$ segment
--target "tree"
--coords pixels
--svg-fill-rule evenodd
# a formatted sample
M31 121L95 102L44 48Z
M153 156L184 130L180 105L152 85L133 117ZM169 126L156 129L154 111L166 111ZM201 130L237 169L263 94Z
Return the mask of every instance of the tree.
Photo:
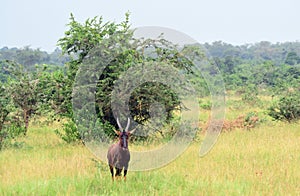
M14 105L12 101L11 96L9 89L10 84L8 82L4 83L0 83L0 150L7 145L10 144L11 140L21 134L25 133L25 129L22 125L23 123L19 120L18 110Z
M156 40L146 39L148 40L141 39L139 40L133 39L133 32L130 28L129 21L129 15L127 12L125 21L118 24L114 22L109 22L103 23L102 17L98 18L88 19L82 24L76 21L73 15L71 15L69 26L69 30L65 31L65 36L58 41L58 45L61 46L63 52L77 57L77 58L68 63L67 78L67 85L68 97L71 97L72 87L77 71L81 64L85 60L89 60L90 56L88 54L92 51L96 53L99 46L102 54L110 54L113 49L119 50L118 55L114 57L102 72L100 76L94 76L100 79L96 88L96 108L98 116L103 123L108 122L117 127L110 104L113 90L115 82L120 78L121 74L134 65L150 62L159 62L173 66L187 73L191 73L193 64L187 59L183 57L177 46L169 42L161 37ZM129 104L131 115L138 122L143 123L149 119L149 112L151 103L158 101L167 108L168 120L171 119L173 110L180 109L180 103L174 93L167 87L158 83L147 82L139 87L131 94ZM83 78L91 78L90 74ZM70 114L72 114L72 111L66 111ZM71 115L70 119L74 120ZM84 92L87 93L94 93L92 92Z
M0 91L0 148L1 150L2 143L6 136L5 132L3 131L3 127L7 117L11 111L10 111L9 107L10 101L9 93L8 95L7 90L3 84L1 82Z
M224 63L225 67L225 72L230 74L233 73L234 65L235 64L233 59L232 56L226 56L225 59Z
M286 57L285 63L289 65L294 65L298 63L300 63L300 59L296 52L289 52Z
M10 61L6 60L0 60L0 82L4 83L7 82L7 78L9 77L9 70L8 70L10 63Z
M28 129L30 117L37 112L42 99L42 91L46 89L39 85L38 72L27 72L21 64L12 63L9 81L9 93L13 102L15 106L21 109L22 113L22 118L24 123L25 129L24 135L26 135Z

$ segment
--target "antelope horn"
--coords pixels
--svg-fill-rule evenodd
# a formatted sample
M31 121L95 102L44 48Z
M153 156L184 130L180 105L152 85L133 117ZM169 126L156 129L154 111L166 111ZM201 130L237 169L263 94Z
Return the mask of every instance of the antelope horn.
M128 118L127 123L125 130L127 132L129 128L130 122L130 118Z
M118 117L117 119L117 123L119 127L119 128L122 132L123 129L120 123Z
M133 134L135 132L136 128L130 131L128 132L131 134Z

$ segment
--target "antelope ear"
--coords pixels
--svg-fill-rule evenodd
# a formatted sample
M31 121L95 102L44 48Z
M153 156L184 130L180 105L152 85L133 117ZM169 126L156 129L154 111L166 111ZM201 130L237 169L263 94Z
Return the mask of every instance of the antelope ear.
M120 131L114 130L114 132L118 135L120 135Z
M133 134L135 132L136 128L130 131L128 131L129 134Z

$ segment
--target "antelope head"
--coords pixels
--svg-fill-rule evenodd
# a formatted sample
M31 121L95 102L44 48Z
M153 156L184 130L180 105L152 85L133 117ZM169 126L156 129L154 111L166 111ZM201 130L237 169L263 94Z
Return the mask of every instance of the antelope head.
M119 136L120 144L122 148L127 149L128 147L128 140L130 135L134 133L135 129L134 129L130 131L128 130L130 125L130 118L127 119L127 124L125 129L123 129L120 123L118 117L117 119L117 123L120 130L121 131L114 130L117 135Z

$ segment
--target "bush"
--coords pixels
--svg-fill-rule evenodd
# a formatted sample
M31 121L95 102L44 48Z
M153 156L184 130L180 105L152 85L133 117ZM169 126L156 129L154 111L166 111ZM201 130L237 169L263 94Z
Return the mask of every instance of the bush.
M257 113L255 112L250 112L245 116L244 125L247 129L248 129L256 127L256 126L260 121L260 120Z
M208 101L199 100L199 104L200 108L204 109L205 110L211 110L212 104L209 99Z
M71 120L66 123L63 124L63 128L62 131L59 131L57 128L55 131L56 134L63 140L68 143L70 143L79 142L81 139L81 137L76 125L72 120Z
M274 102L271 107L268 108L268 114L273 118L276 120L282 120L290 122L300 119L300 93L292 92L285 96L280 97L279 101Z
M256 105L260 103L260 101L258 97L258 91L256 87L256 86L251 85L247 87L245 87L245 91L242 95L242 101L245 103L247 103L251 105L252 106Z
M82 124L78 123L76 124L73 119L69 119L66 123L63 124L62 130L60 130L56 129L55 132L61 139L68 143L82 143L94 141L106 141L107 136L108 137L113 137L115 136L114 129L109 123L105 123L105 124L101 123L99 119L97 120L95 125L94 126L92 121L86 124L81 122Z
M23 126L20 124L16 122L13 122L13 123L5 125L0 132L0 150L3 149L3 148L11 145L11 141L17 137L18 136L25 133L25 126Z

